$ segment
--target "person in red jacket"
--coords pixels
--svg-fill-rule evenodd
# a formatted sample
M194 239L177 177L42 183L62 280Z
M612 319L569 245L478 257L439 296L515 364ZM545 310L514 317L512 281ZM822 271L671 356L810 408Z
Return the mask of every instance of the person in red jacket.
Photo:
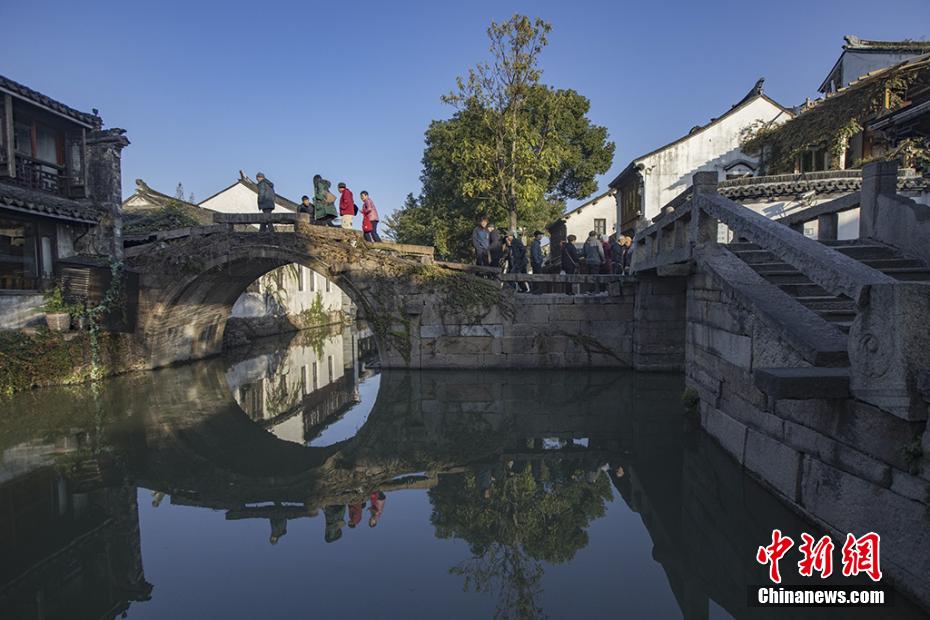
M340 216L343 229L352 229L353 219L356 212L353 193L349 190L344 182L340 182L337 187L340 194Z

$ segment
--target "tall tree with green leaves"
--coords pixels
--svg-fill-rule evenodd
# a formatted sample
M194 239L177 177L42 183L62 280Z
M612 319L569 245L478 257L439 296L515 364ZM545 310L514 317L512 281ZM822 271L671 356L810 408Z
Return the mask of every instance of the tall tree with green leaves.
M450 119L432 122L426 133L426 146L423 158L422 193L415 206L408 202L391 224L391 231L397 241L434 244L440 256L461 258L468 255L468 233L479 213L485 213L498 223L508 222L510 228L540 228L556 219L564 209L565 199L586 197L598 189L594 178L608 170L615 150L605 128L593 125L587 117L591 102L573 90L557 90L541 83L540 56L552 26L542 20L516 15L504 23L492 22L489 31L491 61L474 66L465 77L458 78L456 89L441 99L457 109ZM421 238L425 230L432 239Z

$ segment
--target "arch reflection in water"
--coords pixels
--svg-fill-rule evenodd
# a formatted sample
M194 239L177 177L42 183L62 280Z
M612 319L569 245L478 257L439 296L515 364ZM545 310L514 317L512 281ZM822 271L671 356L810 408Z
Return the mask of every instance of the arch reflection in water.
M239 617L305 615L307 608L349 617L398 616L411 617L487 617L491 615L573 617L621 608L630 617L759 617L746 603L747 585L762 581L766 569L755 564L754 551L776 526L796 538L800 531L815 531L745 475L716 445L688 427L680 407L681 377L607 372L385 372L369 415L355 433L324 445L290 441L267 430L292 408L263 408L261 417L238 403L228 381L237 366L268 352L120 378L106 383L98 393L49 390L16 401L37 413L27 428L12 414L0 418L0 491L4 507L15 497L18 511L2 511L0 617L57 617L102 615L128 608L130 617ZM791 617L875 617L866 610L798 610ZM287 352L276 368L301 368L300 355ZM894 617L921 617L900 598ZM68 507L92 504L93 520ZM276 386L276 374L266 372L256 376Z
M364 326L334 325L328 327L303 331L287 339L267 339L256 342L250 347L236 349L227 355L230 365L226 372L226 382L240 408L253 420L280 439L307 445L321 445L349 436L366 417L377 394L377 350L372 331ZM361 394L363 388L370 396L363 401Z

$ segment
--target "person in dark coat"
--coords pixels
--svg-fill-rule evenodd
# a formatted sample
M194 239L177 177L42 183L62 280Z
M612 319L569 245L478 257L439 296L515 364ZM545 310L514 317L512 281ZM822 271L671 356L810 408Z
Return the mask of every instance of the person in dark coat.
M476 227L473 230L471 239L473 247L475 251L477 266L490 266L490 260L489 244L488 219L484 216L479 216Z
M314 192L313 201L313 218L315 223L321 225L332 225L332 221L337 218L337 212L335 204L336 196L330 192L331 182L318 174L313 177Z
M264 214L269 214L274 210L276 197L275 195L273 183L265 177L261 171L256 174L256 183L258 192L257 201L259 210ZM274 232L273 224L268 223L261 223L259 232Z
M620 273L625 274L630 274L631 262L633 253L632 238L628 236L624 236L622 239L623 243L623 250L621 264L621 269Z
M505 240L504 252L506 259L507 272L511 273L526 274L528 265L526 248L519 236L515 231L508 231ZM529 292L528 283L525 282L521 284L513 283L515 288Z
M618 234L610 239L611 274L622 274L622 269L623 253L624 249L622 243L622 236Z
M569 235L562 249L561 263L562 269L566 274L576 274L580 262L579 252L575 246L576 239L576 235Z
M530 248L530 260L532 268L532 272L535 274L541 274L543 271L544 256L542 250L541 242L544 236L542 232L538 230L534 232L534 239L531 243Z
M301 203L298 207L298 213L305 213L311 215L313 211L313 207L307 195L301 196Z
M488 224L487 228L489 236L489 247L491 266L501 268L501 264L503 256L503 241L499 232L493 224Z
M600 241L598 239L595 231L591 231L586 242L583 246L584 257L585 257L586 272L590 274L595 274L599 273L601 264L604 262L604 251Z
M325 528L324 535L324 542L329 543L334 542L342 537L342 528L345 524L345 505L329 505L324 507Z

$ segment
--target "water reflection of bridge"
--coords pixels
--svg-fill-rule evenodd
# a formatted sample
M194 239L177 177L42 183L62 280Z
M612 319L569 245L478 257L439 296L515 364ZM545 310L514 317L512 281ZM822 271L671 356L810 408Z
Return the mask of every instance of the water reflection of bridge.
M285 339L267 339L234 352L234 362L226 372L226 380L239 407L254 421L280 438L303 444L309 444L360 401L358 384L378 372L373 364L377 359L377 349L371 330L352 326L337 325L315 330L309 330Z
M122 378L108 383L97 398L52 398L53 392L32 394L33 409L49 420L17 435L0 433L5 463L16 450L25 455L12 478L0 484L1 506L15 496L19 506L40 506L39 511L4 516L4 569L0 583L0 616L18 616L21 609L66 609L119 610L150 593L142 572L134 485L154 490L156 503L166 493L172 503L224 510L227 519L268 519L273 530L292 519L324 517L327 507L340 507L364 500L369 492L429 487L438 534L469 538L467 524L453 522L466 503L458 492L468 479L481 491L520 477L549 488L582 489L589 501L604 502L599 490L608 478L632 509L639 513L653 542L653 557L661 564L685 618L707 618L716 605L738 618L758 616L746 603L746 587L762 576L752 554L775 526L795 534L806 526L701 435L683 433L679 377L601 373L385 372L379 396L365 424L352 439L323 448L309 448L276 438L247 417L231 398L223 365L217 361ZM68 571L82 563L87 576L80 596L68 590ZM128 424L99 425L94 417L101 411L128 413ZM577 536L550 561L562 561L588 540ZM573 527L583 532L594 512L578 515ZM493 491L490 505L475 496L474 509L496 509ZM89 521L77 515L76 506L94 506ZM895 617L909 617L911 610L899 600ZM60 521L61 506L72 506L73 516ZM80 442L50 441L57 433ZM490 540L506 543L495 530ZM59 424L65 414L71 424Z

